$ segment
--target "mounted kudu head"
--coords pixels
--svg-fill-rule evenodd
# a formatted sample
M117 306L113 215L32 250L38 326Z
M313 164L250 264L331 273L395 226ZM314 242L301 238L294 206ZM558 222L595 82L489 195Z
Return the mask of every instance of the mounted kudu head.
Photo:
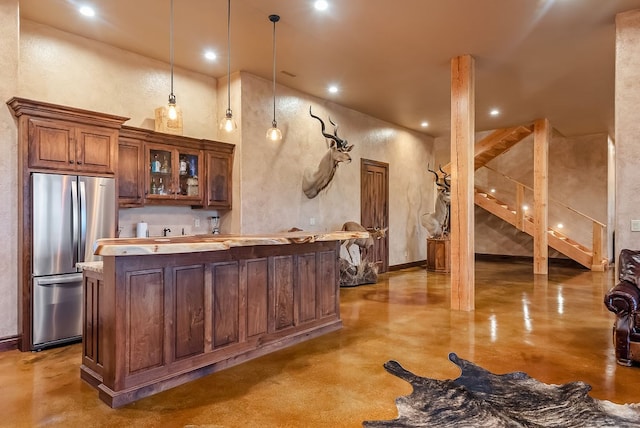
M321 126L321 132L324 137L331 141L330 144L330 148L334 148L339 152L345 153L351 151L354 145L349 145L346 139L342 139L337 135L338 127L329 116L329 121L334 127L334 133L333 135L326 132L325 124L321 118L313 114L311 105L309 111L311 117L316 119L320 122ZM352 159L347 155L349 161Z
M349 145L346 139L341 139L338 135L338 126L329 117L329 121L334 127L334 134L327 133L324 121L319 117L313 114L310 107L309 112L311 117L317 119L321 125L321 133L329 142L329 149L320 162L316 171L305 173L303 179L303 190L306 196L310 199L314 198L317 194L327 186L333 178L337 167L340 162L351 162L351 158L348 153L353 147L353 145Z
M449 218L451 195L451 187L450 176L439 166L439 171L443 174L440 177L436 171L430 169L428 164L427 170L435 176L435 182L438 187L438 193L436 199L434 212L423 214L421 218L421 224L425 227L430 238L440 238L447 235L449 231L450 216Z
M439 195L444 193L445 202L448 203L450 202L450 192L451 188L450 179L450 174L448 174L443 170L441 166L439 166L439 170L442 174L441 178L436 171L430 169L428 164L427 170L433 174L435 178L435 183L438 187L438 191Z

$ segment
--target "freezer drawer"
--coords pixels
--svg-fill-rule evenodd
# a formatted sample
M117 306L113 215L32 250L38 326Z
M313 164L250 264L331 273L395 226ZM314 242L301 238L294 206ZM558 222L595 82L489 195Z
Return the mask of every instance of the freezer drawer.
M67 342L80 340L82 335L82 302L83 298L82 273L63 275L56 275L33 278L33 348L38 349Z

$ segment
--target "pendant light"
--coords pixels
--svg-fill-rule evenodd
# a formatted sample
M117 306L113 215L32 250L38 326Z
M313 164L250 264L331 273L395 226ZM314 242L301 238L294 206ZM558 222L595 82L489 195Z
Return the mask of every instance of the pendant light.
M282 138L282 134L280 130L277 126L276 115L276 23L280 20L280 16L274 14L269 16L269 20L273 23L273 114L272 127L267 130L266 137L268 140L275 141L280 141Z
M225 117L221 120L219 125L220 129L230 133L237 129L237 125L233 117L232 111L230 107L230 40L230 6L231 0L228 0L227 21L227 44L228 52L227 57L228 61L227 74L227 84L228 88L227 93L227 107Z
M173 35L173 0L170 0L170 81L171 89L168 100L168 110L167 115L170 120L176 120L178 116L177 112L176 103L176 98L173 92L174 74L174 58Z

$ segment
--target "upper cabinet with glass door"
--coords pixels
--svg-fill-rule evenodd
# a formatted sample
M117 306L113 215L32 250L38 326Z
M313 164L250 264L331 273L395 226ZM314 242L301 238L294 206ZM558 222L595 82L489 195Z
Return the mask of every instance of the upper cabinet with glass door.
M148 170L145 195L146 203L167 203L171 205L179 204L192 205L203 205L203 193L199 177L201 173L203 158L201 150L175 147L167 145L146 143L146 163Z

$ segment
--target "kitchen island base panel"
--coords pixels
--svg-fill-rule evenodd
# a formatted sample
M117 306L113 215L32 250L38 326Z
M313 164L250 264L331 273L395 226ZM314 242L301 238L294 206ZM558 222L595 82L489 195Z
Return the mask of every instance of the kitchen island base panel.
M339 241L322 241L310 243L236 247L227 250L171 254L114 256L104 256L102 279L94 272L85 272L85 339L81 377L100 392L98 397L112 407L117 407L223 369L341 328L339 309Z
M311 330L307 332L302 332L298 335L286 338L281 341L272 343L262 348L254 349L202 367L188 370L182 373L173 373L166 378L156 379L148 384L138 386L117 392L112 390L103 384L100 378L94 378L97 374L89 369L85 371L86 367L81 366L81 377L99 391L99 398L113 408L118 408L138 400L170 389L222 370L305 341L342 329L342 322L338 321Z

